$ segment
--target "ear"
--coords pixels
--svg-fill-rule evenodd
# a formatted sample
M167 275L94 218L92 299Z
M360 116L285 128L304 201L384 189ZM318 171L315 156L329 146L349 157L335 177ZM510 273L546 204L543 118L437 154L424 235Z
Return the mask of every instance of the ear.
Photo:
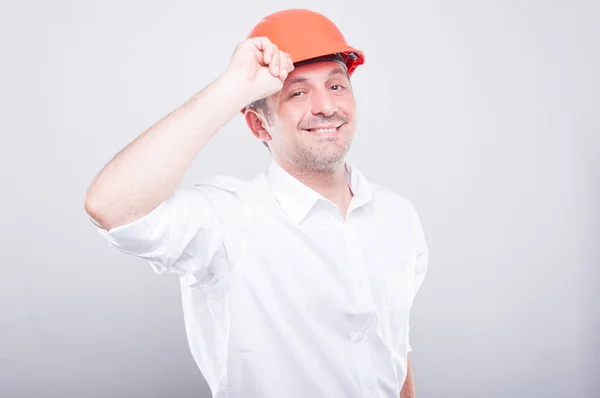
M263 113L254 109L247 109L245 112L245 120L247 125L255 136L261 141L266 142L271 140L271 136L266 128L267 126L266 118L261 114Z

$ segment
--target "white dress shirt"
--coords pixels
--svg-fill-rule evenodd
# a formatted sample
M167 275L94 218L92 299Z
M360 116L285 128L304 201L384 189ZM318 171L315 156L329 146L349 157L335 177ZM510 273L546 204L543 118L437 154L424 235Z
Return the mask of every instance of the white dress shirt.
M214 176L203 182L179 187L171 197L141 219L106 231L96 224L98 231L120 251L148 261L157 273L177 273L180 277L186 330L192 355L216 398L398 398L407 373L407 355L409 351L409 310L427 271L428 250L417 212L408 200L386 188L373 185L353 166L346 164L349 185L353 193L345 221L335 204L303 184L273 162L267 169L249 181L227 176Z

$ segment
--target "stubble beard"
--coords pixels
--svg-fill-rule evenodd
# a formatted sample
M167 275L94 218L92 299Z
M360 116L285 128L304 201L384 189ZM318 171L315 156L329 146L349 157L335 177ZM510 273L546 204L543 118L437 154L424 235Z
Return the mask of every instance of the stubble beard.
M350 149L353 139L353 134L348 134L340 145L336 145L335 148L328 148L324 151L314 147L302 143L296 148L291 159L295 169L305 174L322 175L331 175L344 165L346 156Z

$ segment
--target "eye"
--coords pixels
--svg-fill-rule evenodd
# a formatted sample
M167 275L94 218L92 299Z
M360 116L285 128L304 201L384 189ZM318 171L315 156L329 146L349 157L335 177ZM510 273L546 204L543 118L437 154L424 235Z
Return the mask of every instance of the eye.
M298 97L302 95L304 93L300 91L296 92L295 91L292 95L291 93L291 97Z
M338 91L344 88L344 86L337 84L339 85L334 85L330 88L334 91Z

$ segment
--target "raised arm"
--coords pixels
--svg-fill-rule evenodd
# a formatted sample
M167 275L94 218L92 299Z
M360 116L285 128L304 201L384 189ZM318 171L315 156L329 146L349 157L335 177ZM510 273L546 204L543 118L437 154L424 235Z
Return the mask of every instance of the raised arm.
M147 214L171 195L196 156L213 135L238 112L249 103L277 92L293 67L290 57L265 38L253 38L240 43L233 54L227 70L202 90L178 108L168 114L136 138L112 158L92 181L85 198L85 210L101 227L107 230L136 220Z

